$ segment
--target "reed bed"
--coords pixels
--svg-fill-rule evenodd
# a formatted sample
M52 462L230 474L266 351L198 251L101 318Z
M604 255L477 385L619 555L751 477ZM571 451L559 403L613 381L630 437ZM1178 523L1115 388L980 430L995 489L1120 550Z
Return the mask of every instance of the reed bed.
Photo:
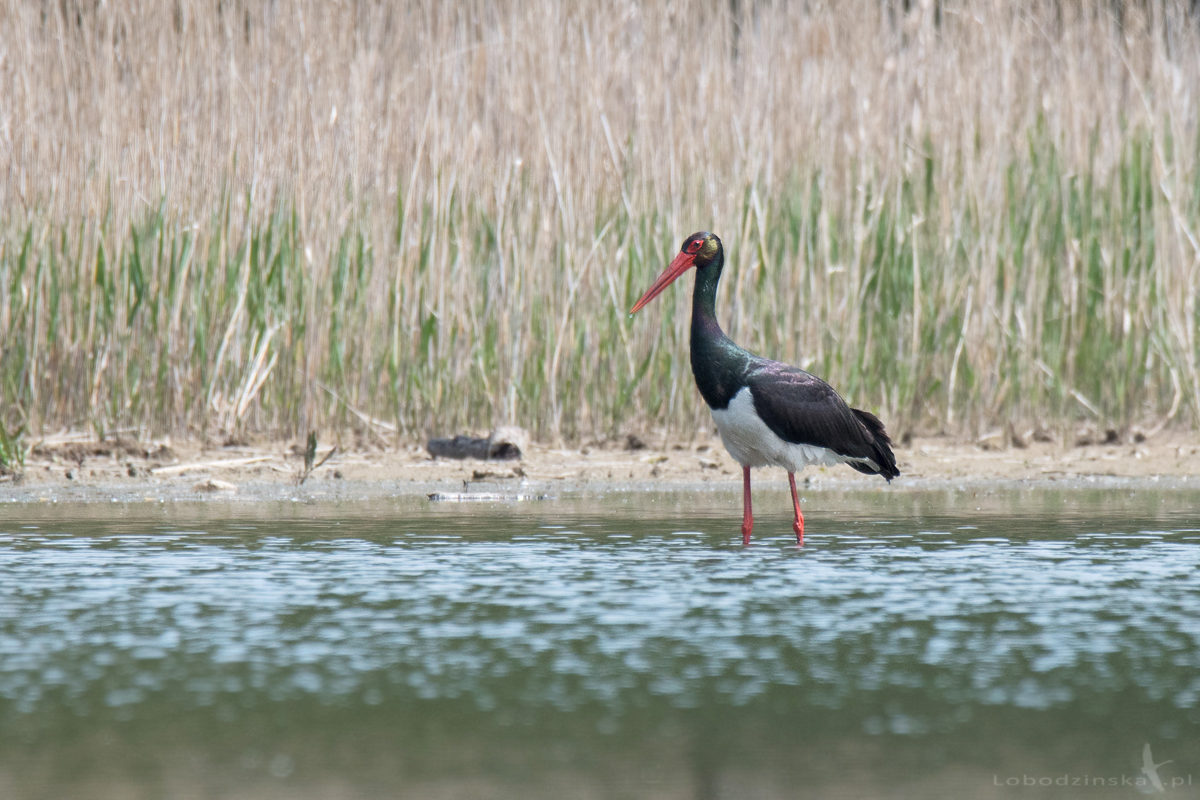
M650 429L685 438L711 425L691 381L687 351L688 289L670 292L633 320L626 311L691 231L708 228L723 237L728 259L719 305L729 334L749 348L808 367L887 420L894 435L943 432L971 436L1007 426L1193 427L1200 419L1197 285L1200 280L1200 29L1184 5L984 2L812 4L657 0L646 2L285 3L134 0L113 3L0 1L0 209L0 433L68 428L219 435L370 431L390 442L515 422L548 441L579 441Z

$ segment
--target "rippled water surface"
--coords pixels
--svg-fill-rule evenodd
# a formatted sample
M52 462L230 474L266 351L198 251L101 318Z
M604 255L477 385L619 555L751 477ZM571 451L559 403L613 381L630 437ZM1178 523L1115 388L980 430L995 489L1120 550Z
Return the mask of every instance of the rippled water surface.
M791 537L785 491L759 498L755 545L741 548L736 495L636 496L507 504L435 504L414 500L341 505L6 508L0 525L0 797L457 798L1093 797L1200 796L1200 513L1197 493L1112 490L974 495L966 492L815 495L808 500L808 545L798 550Z

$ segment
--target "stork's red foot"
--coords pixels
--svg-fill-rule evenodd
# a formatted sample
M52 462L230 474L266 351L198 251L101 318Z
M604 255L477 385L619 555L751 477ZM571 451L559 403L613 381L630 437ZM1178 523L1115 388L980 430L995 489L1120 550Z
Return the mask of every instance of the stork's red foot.
M750 469L747 465L743 467L744 477L744 514L742 526L743 545L749 545L753 527L753 520L751 502L750 477Z
M803 545L804 520L799 505L794 473L789 472L788 476L794 507L795 518L793 528L796 534L798 547Z

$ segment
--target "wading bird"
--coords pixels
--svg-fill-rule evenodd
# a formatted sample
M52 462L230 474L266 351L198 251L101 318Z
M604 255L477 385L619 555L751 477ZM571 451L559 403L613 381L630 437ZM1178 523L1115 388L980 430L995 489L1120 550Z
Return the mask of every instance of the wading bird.
M715 296L724 261L723 245L717 235L701 231L686 238L678 255L629 311L634 315L691 267L697 270L693 299L690 345L691 366L700 392L708 405L726 449L743 468L744 499L743 544L749 544L753 526L750 480L750 468L772 465L787 469L795 514L794 529L798 544L803 544L804 521L797 494L795 473L810 464L834 465L841 462L865 474L879 474L889 481L900 474L883 423L869 412L851 408L827 382L801 369L757 356L736 345L722 330L715 315Z

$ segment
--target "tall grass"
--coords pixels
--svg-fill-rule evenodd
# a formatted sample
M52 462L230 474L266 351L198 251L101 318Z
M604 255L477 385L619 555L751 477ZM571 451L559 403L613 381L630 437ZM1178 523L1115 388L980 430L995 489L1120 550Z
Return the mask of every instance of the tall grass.
M900 7L880 1L818 5L713 2L384 4L155 2L33 4L0 0L6 30L0 54L0 424L37 431L61 426L213 434L396 426L402 438L517 422L545 439L577 440L658 426L683 435L709 424L688 373L686 290L673 291L632 321L625 312L690 231L706 227L722 235L729 259L720 304L730 334L750 348L809 367L888 420L890 430L974 434L1006 424L1193 425L1200 421L1197 285L1200 280L1200 30L1181 4L1142 5L961 2Z

